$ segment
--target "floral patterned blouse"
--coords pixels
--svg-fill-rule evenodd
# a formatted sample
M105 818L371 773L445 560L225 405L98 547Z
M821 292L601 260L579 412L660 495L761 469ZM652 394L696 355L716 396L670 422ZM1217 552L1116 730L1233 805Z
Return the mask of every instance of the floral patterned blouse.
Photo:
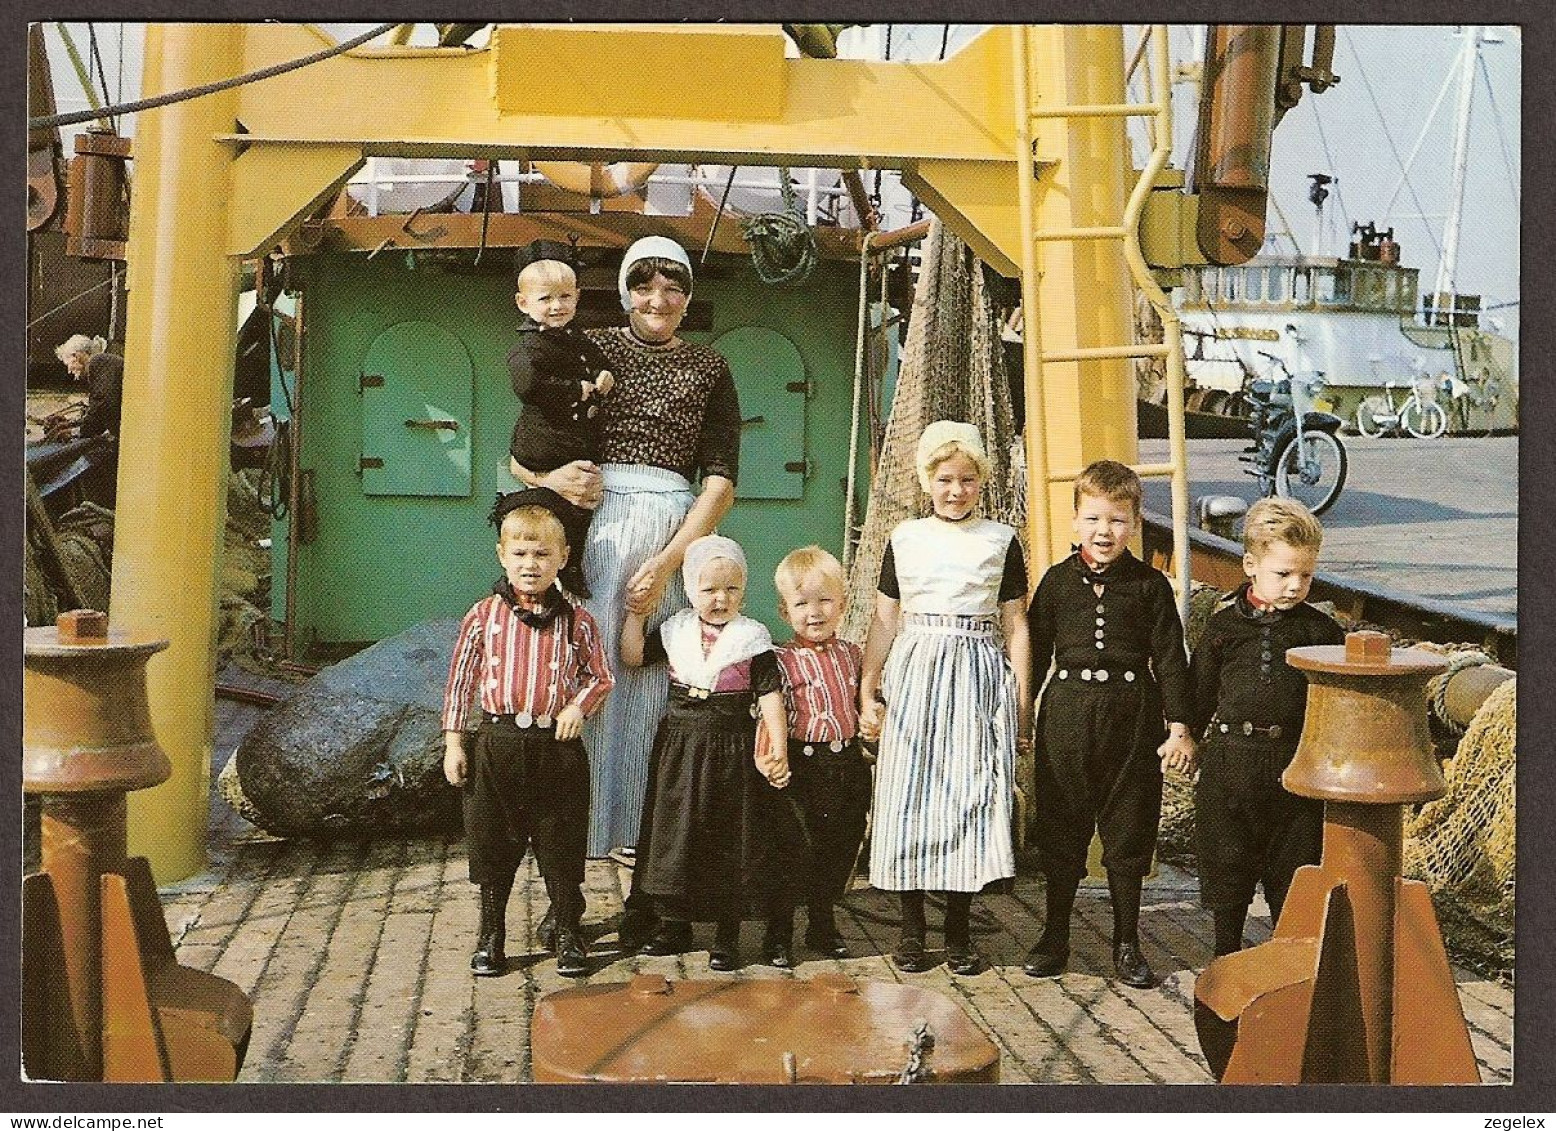
M669 350L643 346L634 341L622 327L585 331L611 364L617 382L601 408L600 462L649 465L676 471L690 480L716 475L734 481L738 472L741 418L737 392L727 361L712 348L685 342Z

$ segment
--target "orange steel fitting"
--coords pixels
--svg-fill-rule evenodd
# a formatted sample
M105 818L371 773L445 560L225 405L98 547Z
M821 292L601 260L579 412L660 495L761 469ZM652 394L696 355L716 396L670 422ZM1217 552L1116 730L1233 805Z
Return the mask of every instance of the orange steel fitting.
M61 615L56 626L27 629L24 635L23 789L42 798L41 870L23 878L22 1047L24 1069L30 1079L129 1081L233 1080L241 1065L252 1021L250 1004L235 984L177 964L147 861L127 856L126 793L166 781L172 769L152 730L146 692L145 664L166 642L130 640L109 631L106 613L80 609Z
M958 1006L941 994L920 987L854 980L841 974L823 974L811 979L671 981L658 974L639 974L629 983L599 984L548 993L536 1004L531 1041L534 1080L543 1083L742 1083L785 1084L996 1083L999 1077L999 1050Z
M1287 662L1305 672L1310 685L1302 739L1281 781L1291 793L1325 801L1321 862L1298 870L1270 942L1212 961L1196 983L1196 1026L1207 1061L1223 1083L1348 1083L1446 1084L1479 1082L1477 1064L1426 884L1401 878L1402 806L1441 797L1446 788L1429 741L1424 689L1427 679L1447 668L1444 660L1421 650L1394 650L1383 633L1355 632L1341 645L1288 650Z
M75 137L75 154L70 163L68 200L64 224L67 254L89 259L125 260L128 231L127 163L131 152L131 140L105 130L91 129Z

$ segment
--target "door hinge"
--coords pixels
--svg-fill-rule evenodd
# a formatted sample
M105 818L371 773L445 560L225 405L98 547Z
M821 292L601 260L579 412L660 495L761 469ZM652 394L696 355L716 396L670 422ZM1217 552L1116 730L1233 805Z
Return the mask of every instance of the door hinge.
M810 461L806 460L798 460L784 463L784 469L787 473L798 474L807 479L810 475L812 470Z
M362 456L359 461L359 471L364 471L368 469L382 469L384 466L384 460L379 457L374 457Z
M379 388L384 386L385 380L383 376L378 374L369 374L361 373L359 376L359 385L358 390L359 394L365 389L370 387L375 388Z
M788 382L784 385L786 391L792 393L802 393L807 400L811 398L814 392L814 383L807 377L801 380Z

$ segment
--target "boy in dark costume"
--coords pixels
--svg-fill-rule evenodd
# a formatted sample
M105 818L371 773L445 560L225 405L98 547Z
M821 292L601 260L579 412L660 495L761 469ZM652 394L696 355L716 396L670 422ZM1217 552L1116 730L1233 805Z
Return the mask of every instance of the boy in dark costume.
M1319 862L1322 840L1323 804L1285 791L1280 778L1295 752L1302 729L1308 686L1304 675L1284 662L1287 648L1343 644L1344 633L1332 619L1306 603L1322 541L1322 526L1306 508L1293 500L1273 498L1258 501L1248 511L1244 526L1244 568L1250 581L1213 613L1191 661L1195 733L1204 735L1201 773L1196 789L1196 835L1202 902L1214 915L1216 956L1237 952L1256 883L1262 883L1274 926L1297 867Z
M527 847L533 847L548 893L554 927L542 940L555 951L558 973L574 977L588 973L587 950L577 931L584 908L582 889L589 808L589 766L580 735L583 720L601 705L614 684L594 619L556 588L557 574L570 555L563 517L567 503L547 488L533 488L500 497L491 519L500 531L496 552L505 572L491 595L476 603L463 619L451 663L444 704L445 774L451 784L462 787L470 879L480 888L480 926L471 968L478 977L504 973L505 913L514 878ZM475 704L479 723L472 751L467 753L466 725Z
M1119 982L1142 989L1155 983L1139 945L1138 920L1143 878L1150 866L1160 817L1163 768L1192 769L1195 759L1183 633L1170 584L1164 575L1132 556L1127 545L1140 523L1143 490L1135 471L1113 460L1091 464L1075 482L1077 552L1049 569L1038 586L1029 615L1034 673L1056 664L1042 695L1036 752L1038 845L1047 883L1044 932L1023 967L1030 976L1045 977L1062 974L1068 961L1070 916L1094 830L1100 834L1114 917L1113 960Z

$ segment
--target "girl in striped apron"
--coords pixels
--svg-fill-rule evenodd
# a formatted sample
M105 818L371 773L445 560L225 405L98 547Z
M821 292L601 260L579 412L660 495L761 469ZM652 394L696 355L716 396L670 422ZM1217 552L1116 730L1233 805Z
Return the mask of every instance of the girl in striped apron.
M869 874L874 887L900 892L903 930L892 960L906 973L926 970L924 895L927 890L945 891L946 963L955 974L976 974L983 965L969 938L971 895L1015 874L1011 827L1014 761L1017 744L1031 741L1030 647L1025 615L1026 569L1014 528L973 515L989 466L978 431L970 424L939 420L926 428L916 449L920 483L931 499L933 516L897 525L886 548L861 680L861 732L879 740Z

